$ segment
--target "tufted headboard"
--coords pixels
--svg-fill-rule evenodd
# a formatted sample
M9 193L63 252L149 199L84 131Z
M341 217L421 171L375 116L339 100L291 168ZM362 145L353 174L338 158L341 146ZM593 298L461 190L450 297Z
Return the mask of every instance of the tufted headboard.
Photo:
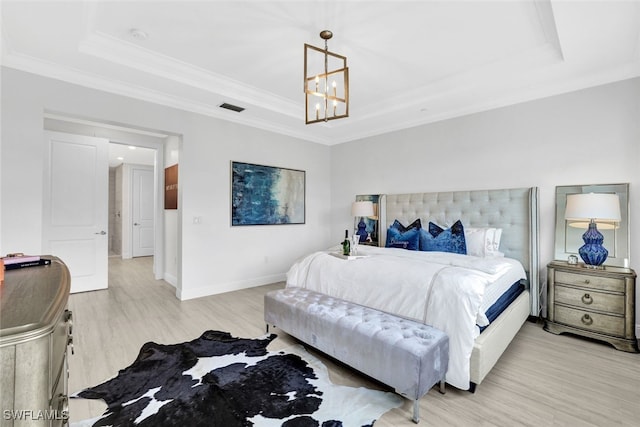
M540 311L540 288L538 278L538 246L539 242L538 223L538 187L527 188L421 193L397 194L385 195L381 204L380 239L382 246L386 240L386 229L396 219L407 225L419 217L425 227L431 221L443 227L450 226L456 221L460 219L465 227L495 227L503 229L500 250L505 256L519 260L529 275L529 286L531 297L531 315L538 316Z

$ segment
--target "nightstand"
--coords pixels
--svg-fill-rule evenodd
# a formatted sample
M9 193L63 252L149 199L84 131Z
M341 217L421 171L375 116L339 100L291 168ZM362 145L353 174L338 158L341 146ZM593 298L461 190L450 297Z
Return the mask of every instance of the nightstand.
M633 270L619 267L607 266L603 269L586 268L583 264L573 265L560 261L553 261L547 265L548 282L547 318L544 329L555 334L559 334L567 332L607 342L619 350L631 352L639 352L635 334L635 284L636 274Z

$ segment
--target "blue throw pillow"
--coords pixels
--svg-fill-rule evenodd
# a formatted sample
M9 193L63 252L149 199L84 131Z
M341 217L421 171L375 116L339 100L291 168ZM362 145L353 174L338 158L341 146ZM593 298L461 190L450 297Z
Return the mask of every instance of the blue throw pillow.
M393 248L401 248L409 250L418 250L419 246L420 230L422 229L417 228L413 228L404 232L402 232L396 228L390 226L387 231L386 247Z
M448 229L444 229L429 221L429 231L420 228L419 245L419 250L424 251L434 251L449 252L461 254L466 254L466 243L464 233L464 227L459 219Z
M395 219L393 224L390 227L394 228L404 233L405 232L412 229L417 228L419 229L422 228L420 218L417 218L416 220L407 226L406 227L396 219Z

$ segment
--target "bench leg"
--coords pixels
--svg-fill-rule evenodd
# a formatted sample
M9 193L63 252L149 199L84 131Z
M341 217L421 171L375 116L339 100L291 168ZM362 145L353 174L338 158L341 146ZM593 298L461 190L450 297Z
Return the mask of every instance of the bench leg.
M413 405L413 412L412 421L417 424L418 424L420 420L419 407L419 399L415 399Z
M415 399L413 402L413 410L412 421L417 424L420 420L419 405L419 399ZM446 382L444 378L439 382L439 392L442 394L446 394Z

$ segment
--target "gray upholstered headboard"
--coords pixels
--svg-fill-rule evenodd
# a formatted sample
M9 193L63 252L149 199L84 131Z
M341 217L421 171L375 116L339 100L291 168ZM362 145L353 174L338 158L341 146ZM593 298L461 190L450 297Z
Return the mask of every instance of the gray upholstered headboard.
M456 221L460 219L465 227L495 227L503 229L500 250L505 256L519 260L527 271L531 296L531 315L538 316L540 312L540 300L538 274L538 246L539 242L538 221L538 187L527 188L423 193L397 194L384 195L380 211L383 215L380 224L380 240L384 246L387 227L396 219L406 225L419 218L425 228L430 220L441 226L450 226Z

